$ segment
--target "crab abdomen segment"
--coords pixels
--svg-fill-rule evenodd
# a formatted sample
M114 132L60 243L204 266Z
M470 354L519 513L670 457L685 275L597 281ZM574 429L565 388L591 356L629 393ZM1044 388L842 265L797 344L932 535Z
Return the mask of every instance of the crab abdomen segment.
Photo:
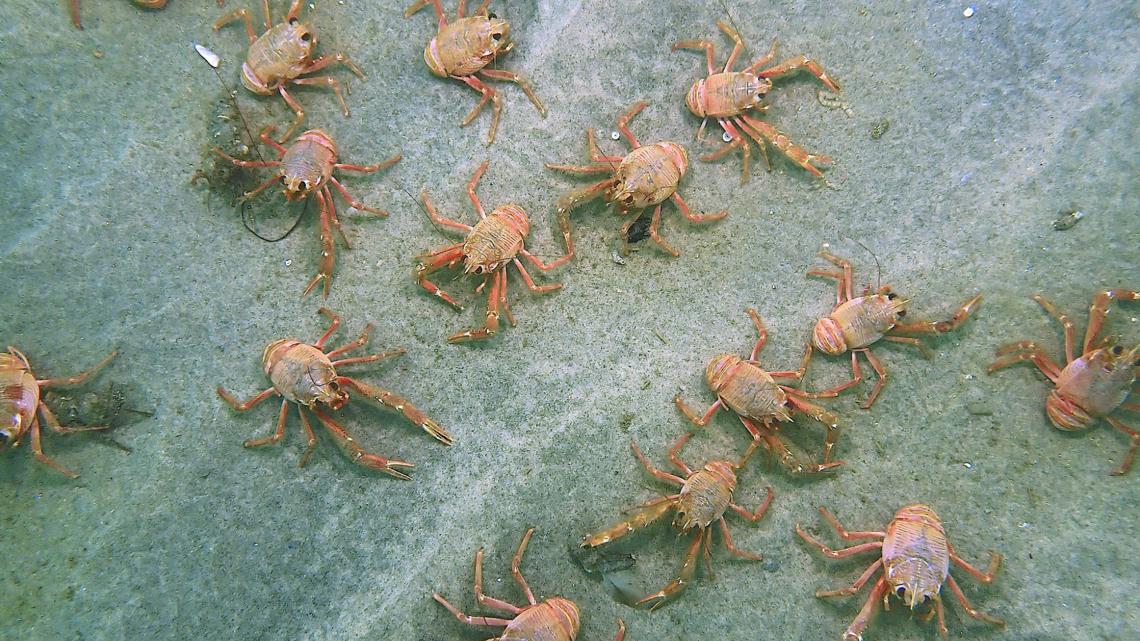
M873 295L850 299L836 307L828 317L837 324L843 336L847 349L858 349L872 344L880 339L896 324L898 304L884 295ZM817 345L821 350L824 346Z
M753 74L745 72L721 72L696 81L691 87L686 96L686 103L691 112L698 117L724 118L736 116L762 103L765 93L770 87L770 82L758 78Z
M687 152L679 145L668 141L636 148L622 160L615 174L618 183L607 199L627 209L639 209L657 205L669 198L675 193L680 181L688 167Z
M0 414L0 430L8 441L17 441L31 425L40 401L40 390L35 378L20 359L11 353L0 354Z
M710 384L724 403L737 413L746 417L758 420L775 418L781 421L789 421L791 417L786 406L787 395L766 371L733 355L727 355L736 360L723 370L728 373L715 386L710 378ZM719 360L730 360L723 356Z
M736 480L730 468L724 469L725 465L718 465L715 461L689 477L681 489L673 524L683 531L695 528L705 528L721 517L730 504Z
M271 381L275 389L287 400L311 407L318 402L327 403L336 396L335 382L336 372L327 356L314 346L292 339L283 339L267 345L263 357L264 371Z
M574 641L579 631L580 615L578 606L572 601L559 597L552 597L532 606L526 608L514 618L506 628L500 640L505 641Z
M888 526L882 549L882 554L885 577L894 592L912 607L917 603L921 603L924 595L933 598L939 591L949 572L950 552L944 529L938 516L929 506L917 504L900 508Z

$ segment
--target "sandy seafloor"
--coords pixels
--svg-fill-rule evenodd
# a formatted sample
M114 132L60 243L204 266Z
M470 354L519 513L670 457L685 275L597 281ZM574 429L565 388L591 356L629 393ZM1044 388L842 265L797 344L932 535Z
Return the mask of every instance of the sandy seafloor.
M239 26L210 30L221 11L212 1L172 0L165 11L146 12L123 0L83 0L85 32L70 27L64 1L14 0L0 6L0 121L3 130L0 340L26 351L41 376L71 374L118 346L122 356L79 394L117 384L154 417L127 423L107 437L45 435L47 453L83 474L73 482L34 462L26 446L4 453L0 476L0 637L7 639L485 639L493 632L462 626L429 598L434 589L473 613L471 557L484 545L489 593L520 603L508 562L526 526L539 528L522 567L538 595L565 594L583 608L581 639L610 640L621 616L633 641L838 639L864 597L821 602L812 591L848 585L874 557L830 562L793 536L798 521L840 544L814 510L824 503L853 529L877 529L909 501L934 505L961 555L981 565L991 547L1006 555L998 580L989 588L956 573L974 605L1007 620L1005 631L969 619L947 592L948 622L954 639L1140 639L1138 471L1111 478L1127 440L1103 425L1082 434L1061 434L1044 417L1045 379L1027 366L985 376L996 344L1034 338L1057 356L1062 332L1028 297L1043 291L1083 325L1089 299L1099 288L1140 286L1137 131L1140 126L1140 15L1132 3L978 3L975 17L963 18L965 3L733 2L728 7L755 58L777 36L785 56L808 52L842 83L850 114L817 102L818 83L806 75L777 84L766 118L807 149L835 157L826 186L781 157L740 186L738 156L711 165L694 159L718 145L718 129L698 150L682 96L704 69L703 55L668 49L677 39L704 37L729 50L713 22L725 12L717 3L493 2L493 10L510 18L517 47L500 65L528 76L550 109L543 120L517 87L499 83L506 105L497 142L484 146L490 113L465 130L456 125L478 97L459 83L431 77L420 56L436 25L428 10L405 21L396 2L321 2L309 13L326 53L345 51L368 71L367 83L353 81L348 120L324 90L298 89L310 126L328 130L349 162L375 162L402 149L405 159L390 172L345 180L358 198L393 212L387 221L342 213L354 251L341 250L329 305L344 316L343 341L375 321L373 350L406 346L404 358L350 371L411 399L453 432L457 443L446 449L390 412L357 402L341 414L364 446L417 463L411 483L354 467L324 435L307 468L297 468L304 442L294 414L284 444L248 452L241 442L272 431L277 402L238 416L214 396L219 383L245 397L267 386L258 361L264 344L287 335L313 340L323 331L318 298L297 297L319 260L313 214L284 242L262 243L243 229L237 210L188 179L203 164L220 84L189 46L201 41L222 55L225 82L235 86L246 37ZM804 276L822 243L855 260L858 284L876 283L874 260L854 239L878 255L884 280L911 299L912 316L942 317L973 293L985 293L980 312L956 333L933 341L936 357L926 361L906 346L878 348L893 377L872 412L855 406L870 387L826 404L842 416L841 471L830 478L794 480L759 455L743 474L736 499L752 508L772 484L777 499L759 524L728 517L738 545L767 555L756 565L714 550L715 581L703 572L677 603L652 613L621 606L567 554L575 539L667 488L641 471L628 450L633 437L657 463L687 426L670 401L676 391L702 409L712 401L702 369L719 352L747 353L755 338L744 308L758 307L772 335L762 357L772 370L794 368L814 320L831 309L833 285ZM463 186L480 161L493 161L478 191L488 206L515 201L533 215L530 249L550 259L560 252L551 213L557 196L587 181L545 170L543 161L582 162L587 126L601 130L603 150L625 153L608 135L618 114L638 99L652 104L632 125L643 142L671 139L690 145L694 160L680 192L696 210L730 209L723 222L693 226L667 205L662 231L684 256L670 259L646 241L621 265L612 258L621 221L597 203L575 213L580 258L541 281L566 283L563 291L537 297L512 276L510 302L520 324L481 346L451 346L443 338L482 319L472 280L441 280L472 304L460 315L418 289L410 274L415 254L447 244L405 192L427 188L445 215L475 220ZM648 593L673 577L685 546L664 522L631 539L634 588ZM736 419L722 414L684 450L689 463L740 454L748 440ZM896 602L868 631L868 640L934 639L936 627L913 620ZM239 91L240 106L255 125L289 122L283 103ZM1140 305L1113 309L1108 328L1131 344L1140 339ZM844 380L847 360L818 359L806 385L814 389ZM789 429L793 442L818 458L823 429L805 419ZM1054 232L1050 222L1069 207L1087 213L1077 227ZM890 129L876 141L869 130L884 118Z

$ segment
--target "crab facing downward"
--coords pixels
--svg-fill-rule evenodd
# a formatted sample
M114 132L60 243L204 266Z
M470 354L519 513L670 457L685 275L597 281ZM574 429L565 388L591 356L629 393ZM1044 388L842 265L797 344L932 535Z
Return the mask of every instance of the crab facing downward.
M686 219L696 223L711 222L726 217L727 211L705 214L694 214L677 192L678 185L688 168L688 156L684 147L676 143L666 141L642 146L628 128L629 121L644 109L649 103L639 102L630 107L617 121L617 128L632 147L632 151L623 157L600 154L593 129L586 130L591 164L580 166L546 163L547 168L577 174L610 174L609 178L589 186L572 191L560 198L557 205L557 215L569 261L575 252L571 234L570 213L575 207L600 196L608 204L614 205L620 214L631 216L622 229L623 253L628 253L629 231L639 217L630 215L652 206L654 210L648 232L650 237L666 252L675 257L681 254L662 238L658 232L663 202L671 198Z
M656 521L669 512L674 512L673 526L682 534L695 532L677 577L661 590L637 601L654 609L666 603L686 588L691 581L697 567L697 556L703 546L705 562L711 577L711 558L712 524L718 525L729 553L748 560L763 560L761 555L737 548L733 541L723 514L729 509L751 522L757 522L763 517L774 496L773 488L767 487L767 497L755 512L750 512L732 501L737 482L736 471L743 467L759 445L759 441L753 441L739 461L713 460L697 471L691 468L680 458L679 451L692 435L686 432L669 450L669 459L685 477L682 477L657 469L632 441L631 448L635 456L650 474L659 480L681 487L677 494L663 495L629 511L627 518L613 526L586 536L581 543L581 547L597 547L623 537Z
M243 199L248 199L274 184L281 183L286 201L300 201L314 193L318 204L321 227L321 261L318 273L311 279L302 295L307 295L323 280L323 297L328 298L335 261L335 243L331 228L335 227L346 247L351 248L340 224L330 186L335 187L353 208L383 217L389 214L385 211L369 207L353 198L332 173L337 170L371 173L390 167L401 159L400 153L375 165L358 165L338 162L338 148L330 135L318 129L306 131L286 148L267 135L274 129L271 125L261 132L260 140L278 151L278 159L271 161L246 161L233 158L215 146L214 152L237 166L251 168L277 168L275 175L253 190L243 195Z
M240 401L219 385L217 395L238 411L247 411L268 398L277 395L283 397L275 433L267 437L247 440L243 446L250 448L279 442L284 436L289 403L295 403L308 440L307 447L298 464L304 467L316 444L316 436L306 415L306 409L312 412L337 444L354 463L405 480L411 478L401 470L414 468L413 463L387 458L364 450L349 432L326 412L339 410L350 401L349 389L357 392L374 402L399 412L403 417L446 445L452 444L452 436L437 423L406 400L384 389L369 385L350 377L338 375L335 368L352 364L373 362L404 354L402 348L379 354L345 358L341 356L365 345L374 326L369 323L357 340L326 352L324 344L340 324L340 317L326 307L318 311L330 319L330 326L317 342L310 344L291 338L273 341L263 351L263 368L273 385L245 402Z
M1130 348L1117 344L1114 337L1100 338L1105 318L1113 301L1140 301L1140 291L1119 289L1099 292L1094 298L1090 307L1088 326L1079 358L1074 351L1075 329L1071 320L1040 294L1033 297L1048 313L1059 321L1064 328L1066 361L1063 368L1056 363L1033 341L1024 341L1008 344L997 349L998 359L988 367L989 373L1023 361L1031 361L1055 385L1045 402L1046 413L1054 426L1065 431L1077 431L1090 427L1098 417L1130 438L1130 446L1122 462L1111 474L1119 476L1128 472L1140 442L1140 433L1113 415L1120 410L1140 412L1140 402L1127 402L1129 395L1136 391L1134 387L1140 368L1140 343Z
M703 119L698 138L709 118L715 119L725 131L731 141L717 151L701 158L705 161L717 160L734 150L740 150L743 158L741 184L749 178L750 147L744 135L751 137L756 142L767 165L766 145L771 144L803 169L818 177L823 176L816 165L826 165L832 162L831 157L810 153L796 145L784 134L771 125L754 117L755 112L766 109L765 98L772 86L772 80L805 69L833 91L840 91L838 84L827 75L819 63L803 54L779 64L765 68L775 57L777 44L774 40L769 52L741 71L732 71L733 66L744 45L738 31L719 20L716 25L736 43L722 70L718 71L714 62L714 44L706 40L682 40L673 45L673 49L699 49L705 51L709 76L695 81L686 96L686 104L693 114Z
M425 290L462 312L463 308L454 298L431 281L428 277L439 270L462 267L464 274L473 274L484 279L475 291L488 287L486 320L482 327L453 334L447 340L452 343L486 340L493 337L499 330L500 309L513 327L515 321L507 301L507 266L513 264L530 290L537 293L549 293L562 288L560 283L537 286L518 257L522 256L544 272L566 262L565 257L547 265L525 249L524 243L529 231L529 218L522 208L514 204L500 205L488 215L475 192L478 184L490 161L486 161L477 168L467 187L468 195L481 219L475 226L441 217L425 191L421 194L424 206L433 222L438 225L466 232L464 241L417 257L418 262L413 274L417 281Z
M882 573L875 582L864 606L842 636L845 641L863 641L863 632L881 607L889 609L891 595L901 599L912 611L927 608L919 617L926 622L936 614L940 633L945 637L947 633L941 595L942 584L948 585L970 617L998 626L1005 626L1001 619L974 609L949 571L951 562L985 585L993 581L1001 561L1002 556L992 551L988 568L983 572L961 558L947 539L941 520L929 505L915 504L899 509L887 526L886 531L847 532L829 511L820 506L820 514L836 531L843 540L879 539L838 550L829 549L797 524L796 532L805 541L831 559L841 559L864 552L881 551L881 557L866 569L851 586L843 589L816 592L818 598L855 595L880 569Z

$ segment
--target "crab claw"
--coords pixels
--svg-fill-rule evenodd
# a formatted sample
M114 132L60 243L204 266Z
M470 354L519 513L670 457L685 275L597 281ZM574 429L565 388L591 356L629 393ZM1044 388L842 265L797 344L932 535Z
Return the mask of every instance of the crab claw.
M403 468L409 470L415 467L413 463L394 459L388 459L378 455L369 453L362 453L353 461L362 466L385 473L402 480L411 480L411 477L396 468Z

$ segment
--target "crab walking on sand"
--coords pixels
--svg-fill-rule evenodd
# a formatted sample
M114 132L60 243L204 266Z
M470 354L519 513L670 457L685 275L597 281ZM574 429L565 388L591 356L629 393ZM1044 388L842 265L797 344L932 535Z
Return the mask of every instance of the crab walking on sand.
M712 222L723 218L728 214L725 210L707 214L694 214L677 192L678 185L689 167L688 155L684 147L676 143L667 141L641 146L628 127L628 122L647 106L648 102L638 102L629 108L617 121L617 129L633 149L625 156L603 155L598 148L593 128L586 131L591 164L582 166L546 163L546 168L577 174L610 174L608 178L594 184L569 192L558 200L557 215L569 261L575 252L571 234L570 217L571 211L582 204L600 196L607 203L616 207L619 214L630 217L622 228L623 253L628 253L629 230L640 217L632 214L648 207L655 207L648 232L661 249L675 257L681 254L658 234L663 202L671 198L684 217L695 223Z
M628 517L617 524L584 537L581 547L597 547L621 538L656 521L670 511L674 512L673 526L683 535L693 530L694 535L685 555L678 576L662 589L638 601L638 605L647 604L654 610L669 601L688 586L696 570L697 556L703 546L705 562L711 576L711 558L712 524L718 525L729 553L748 560L763 560L761 555L737 548L734 544L723 514L729 509L751 522L757 522L763 517L774 496L774 490L769 485L766 498L754 513L732 502L737 483L736 471L742 468L758 447L759 441L753 441L739 461L716 460L708 462L702 469L694 470L681 460L679 452L692 435L686 432L669 450L669 459L685 478L657 469L632 441L631 448L635 456L650 474L659 480L681 487L677 494L661 496L628 511Z
M372 173L392 166L403 157L399 154L373 165L358 165L338 162L338 148L330 135L319 129L306 131L286 148L268 136L275 128L270 126L261 131L260 140L279 152L278 160L269 161L244 161L229 156L216 146L213 151L237 166L249 168L278 168L276 174L255 189L243 195L243 199L248 199L274 184L281 183L286 201L300 201L315 193L318 204L321 227L321 260L318 273L309 281L302 295L307 295L323 280L323 297L328 298L335 261L335 243L331 228L336 229L347 248L352 248L341 226L329 185L335 187L354 209L386 217L388 212L367 206L354 198L332 173L337 170Z
M336 358L366 345L373 327L370 322L357 339L338 348L327 351L323 345L340 324L340 317L323 306L318 312L330 318L330 326L316 343L308 344L292 338L278 340L268 344L263 353L263 369L274 385L246 401L240 401L220 386L215 390L220 397L239 412L247 411L273 395L283 396L275 433L267 437L245 441L244 447L250 448L279 442L284 437L287 414L290 402L295 403L309 442L298 464L304 467L316 444L316 436L305 413L306 408L315 415L337 444L354 463L405 480L411 480L400 468L409 469L415 467L412 463L383 457L364 450L350 433L324 410L337 411L350 401L350 388L379 404L397 411L406 419L446 445L451 445L453 441L449 433L408 401L384 389L369 385L350 377L338 375L335 368L352 364L373 362L404 354L402 348L383 353L357 357Z
M1024 361L1031 361L1055 385L1045 402L1046 413L1054 426L1065 431L1077 431L1089 428L1098 417L1129 438L1130 446L1121 464L1113 471L1112 475L1123 475L1129 470L1140 442L1140 433L1112 415L1121 410L1140 412L1140 402L1127 402L1128 396L1136 391L1135 384L1140 368L1140 343L1130 348L1118 344L1115 337L1099 338L1112 301L1140 301L1140 291L1118 289L1102 291L1095 295L1090 307L1088 326L1079 358L1074 351L1075 329L1071 320L1040 294L1032 298L1064 326L1066 366L1061 367L1050 358L1039 345L1031 341L1011 343L998 348L996 354L1000 357L989 366L987 373Z
M492 103L493 113L487 144L493 143L498 129L502 108L502 101L495 89L482 79L512 81L520 86L542 116L546 117L547 111L528 81L520 75L504 70L486 68L490 63L511 51L515 45L510 39L510 24L487 10L490 0L484 0L472 16L464 17L466 0L459 1L456 19L449 23L439 0L416 0L405 12L406 19L430 3L434 8L438 21L438 31L424 50L424 61L434 75L445 78L449 77L462 82L481 94L481 99L461 122L462 127L469 125L488 102Z
M809 345L799 369L794 371L765 371L758 360L759 354L767 340L767 331L756 309L747 309L758 333L758 338L748 359L730 353L720 354L711 360L706 369L706 381L718 399L701 415L691 409L678 393L674 399L675 405L690 422L699 427L705 427L714 414L723 406L736 413L754 440L758 438L790 474L813 474L841 465L843 461L832 461L831 457L840 429L838 417L807 399L834 397L857 381L847 382L827 390L809 392L776 383L774 379L802 380L812 355ZM808 416L827 427L822 464L812 464L801 461L779 435L780 423L792 421L794 412Z
M476 552L474 564L474 592L479 605L511 615L510 619L494 617L466 615L438 593L432 592L433 599L442 605L460 621L469 625L505 628L502 634L487 641L575 641L580 625L580 610L576 603L563 597L553 596L538 602L521 572L520 565L528 543L535 530L532 526L526 531L512 560L511 571L515 580L525 595L528 605L520 607L509 602L485 595L482 589L482 573L483 547ZM625 623L619 618L618 629L613 641L622 641L625 635Z
M302 0L293 0L282 24L273 25L268 0L263 0L266 30L259 37L254 28L250 11L245 8L240 8L220 18L214 25L215 32L227 24L240 18L243 22L250 42L241 75L242 84L250 91L260 95L280 94L282 98L295 113L295 118L281 138L281 143L289 140L305 119L304 109L286 90L287 85L327 87L334 92L341 104L344 117L350 114L340 82L330 77L301 77L339 63L347 67L362 80L366 79L365 74L347 55L339 54L322 56L314 60L312 56L318 40L313 29L298 19Z
M809 269L808 275L829 278L837 281L836 304L829 315L818 320L813 331L812 342L815 348L829 355L838 356L850 350L853 378L846 386L854 385L863 379L857 355L862 352L879 377L871 393L862 405L863 410L871 407L887 382L887 369L871 352L870 346L880 340L911 345L919 349L928 358L931 352L920 339L906 334L938 335L954 331L978 308L982 299L982 294L976 295L958 307L950 319L945 321L914 320L903 322L910 301L892 292L890 285L883 285L873 294L868 286L860 297L853 297L853 270L849 261L821 251L819 256L839 267L841 272L818 268Z
M0 424L0 451L9 446L18 447L24 434L30 434L32 453L37 460L70 478L78 478L79 474L59 464L43 452L41 438L41 419L55 432L64 434L85 431L108 429L109 425L74 427L64 427L47 405L42 402L41 391L49 387L67 387L79 385L108 364L118 355L118 350L113 351L93 367L75 376L45 379L37 379L26 356L14 347L9 346L6 353L0 353L0 412L5 418Z
M766 144L771 144L802 168L817 177L823 177L816 165L829 165L833 160L827 156L810 153L792 142L787 136L771 125L751 115L766 108L765 99L772 86L772 80L805 69L835 93L840 91L838 84L827 75L820 64L803 54L763 70L776 56L777 41L773 41L770 51L741 71L732 71L733 66L744 45L738 31L719 20L716 25L734 41L734 47L721 71L717 71L714 61L714 44L706 40L682 40L673 45L673 49L699 49L705 51L709 76L694 82L686 96L686 104L693 114L703 119L697 135L699 139L709 118L715 119L725 131L730 142L717 151L700 159L712 162L738 148L742 155L741 184L749 178L750 148L744 133L756 141L767 166L771 169L766 149Z
M529 231L529 218L522 208L514 204L500 205L488 215L474 191L490 162L485 160L477 169L467 186L468 195L481 219L475 226L441 217L425 191L421 192L424 206L433 222L437 225L466 232L465 241L417 256L418 262L413 275L425 290L460 311L465 308L428 278L438 270L463 267L463 274L482 276L483 282L475 289L478 293L489 284L486 317L484 326L452 334L447 340L452 343L485 340L491 338L499 331L500 308L512 326L516 324L507 301L507 264L514 264L531 292L548 293L562 288L560 283L537 286L517 256L521 255L544 272L566 262L565 257L547 265L525 249L524 243Z
M944 583L948 585L969 616L999 626L1005 626L1001 619L974 609L949 571L951 562L984 584L991 584L1000 564L1002 556L992 550L989 566L984 573L961 558L947 539L941 520L928 505L915 504L900 508L889 523L885 531L846 531L829 511L820 506L820 513L844 540L881 539L838 550L831 550L796 524L796 533L805 541L832 559L840 559L863 552L881 550L881 557L865 570L851 586L837 590L817 591L816 597L854 596L881 568L882 573L874 584L865 605L843 635L844 641L863 641L862 633L877 613L881 604L884 609L889 609L891 595L896 596L914 612L920 606L934 606L918 616L926 622L936 614L940 633L945 637L947 633L940 591Z

